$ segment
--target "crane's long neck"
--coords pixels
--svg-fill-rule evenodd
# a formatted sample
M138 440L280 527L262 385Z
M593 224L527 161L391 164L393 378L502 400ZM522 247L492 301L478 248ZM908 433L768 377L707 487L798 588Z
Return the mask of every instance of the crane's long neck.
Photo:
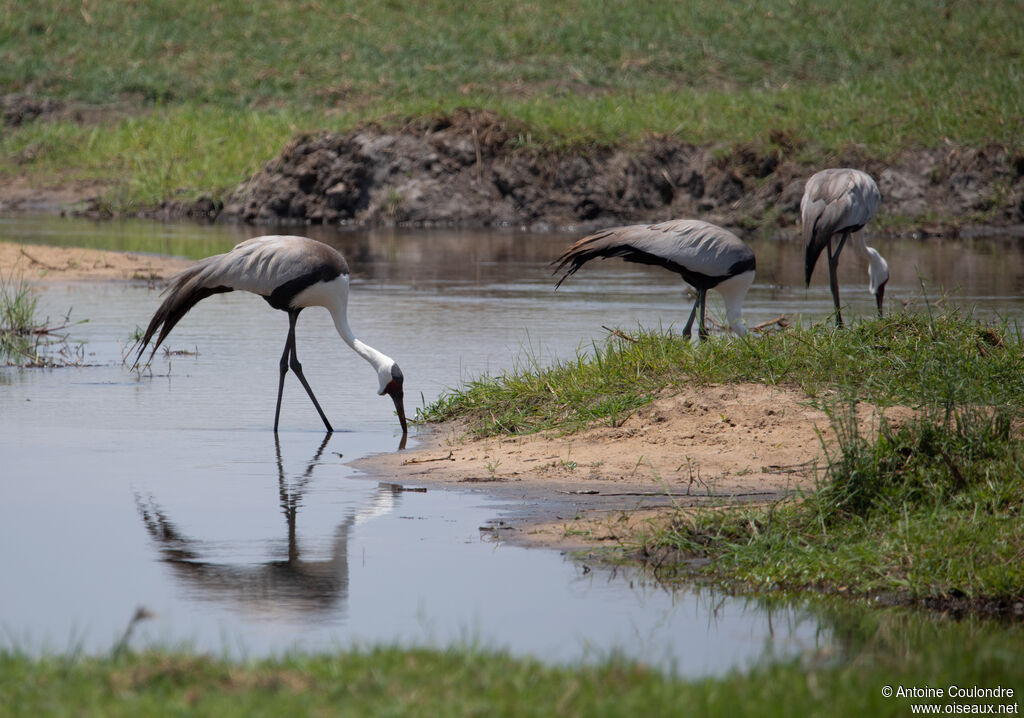
M869 290L875 295L880 286L889 280L889 269L886 261L879 252L867 246L865 238L856 232L851 238L853 246L868 264L869 280Z
M356 338L348 322L347 311L349 275L343 273L333 280L316 284L308 288L294 298L292 306L306 307L311 306L323 306L330 312L339 335L355 352L373 366L381 383L380 390L391 380L391 368L394 363L392 359Z
M742 307L744 299L754 279L755 270L749 270L723 281L714 287L723 298L726 306L727 317L730 328L739 336L747 335L747 329L742 319Z
M356 338L348 322L347 315L348 286L349 280L348 275L342 275L333 281L344 284L332 293L332 301L324 304L330 312L337 330L342 339L360 356L370 363L378 373L384 370L390 371L390 367L393 361L387 356Z
M406 433L408 428L404 409L403 396L404 376L395 362L387 356L357 339L348 323L347 314L347 305L349 282L349 274L343 273L332 280L317 282L296 296L290 306L295 309L308 306L324 306L331 314L337 330L342 339L360 356L374 367L378 380L378 395L388 394L393 401L403 432L403 438L399 448L404 447Z
M393 361L390 357L364 343L354 336L345 315L334 315L335 326L343 339L356 353L370 363L378 373L385 370L390 371L390 367Z

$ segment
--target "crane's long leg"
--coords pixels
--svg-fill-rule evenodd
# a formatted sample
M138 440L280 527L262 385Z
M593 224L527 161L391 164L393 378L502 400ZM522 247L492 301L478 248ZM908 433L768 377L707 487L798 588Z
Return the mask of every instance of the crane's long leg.
M698 336L701 341L706 340L708 336L705 323L706 303L706 299L707 289L697 289L697 300L700 304L699 313Z
M699 293L698 297L695 301L687 322L683 330L683 338L688 341L691 337L691 331L698 307L699 301Z
M293 336L292 330L290 328L286 341L283 353L280 362L280 375L275 414L274 425L274 431L276 436L278 428L285 376L287 372L291 351ZM292 329L294 326L294 322L292 322Z
M295 349L295 327L299 311L288 311L289 321L289 329L284 350L280 363L280 375L274 425L274 432L278 431L279 418L285 377L289 367L293 370L312 401L328 432L334 431L302 372L301 364L298 362Z
M333 432L333 429L315 396L302 371L301 365L297 359L295 337L295 326L299 311L289 311L289 336L288 340L290 347L290 357L289 366L295 374L306 391L313 403L328 432Z
M839 255L850 232L844 232L834 252L832 249L832 239L830 235L827 246L828 252L829 280L836 313L836 326L842 329L843 323L841 315L837 271Z

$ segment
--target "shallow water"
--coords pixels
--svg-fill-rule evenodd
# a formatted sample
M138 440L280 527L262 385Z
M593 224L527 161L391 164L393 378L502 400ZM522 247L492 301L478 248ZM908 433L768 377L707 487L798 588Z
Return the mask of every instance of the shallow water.
M397 492L345 464L368 453L395 450L400 437L389 399L377 397L371 369L339 340L326 312L305 311L298 325L298 357L337 431L325 442L321 422L293 377L286 385L279 442L271 431L277 372L287 321L255 297L234 293L204 300L174 331L169 348L199 353L156 356L152 375L138 376L121 367L122 345L156 308L159 292L143 283L79 283L42 288L41 313L90 320L70 330L84 345L85 366L59 370L0 368L0 576L0 625L5 643L31 650L107 650L119 639L138 605L155 614L132 635L132 645L181 643L233 655L259 655L381 643L446 645L468 643L561 661L622 654L688 675L720 673L761 657L829 648L832 630L797 608L764 609L754 602L696 589L670 592L634 576L590 569L552 552L505 545L480 528L512 506L473 491ZM572 356L615 326L680 326L690 305L668 273L612 262L583 270L554 295L546 262L572 237L434 232L319 233L344 251L355 270L349 316L359 338L398 359L406 375L409 410L459 381L526 362ZM879 245L894 267L889 296L920 301L919 274L934 297L960 283L956 300L983 313L1020 317L1020 255L1009 242L976 240L962 245L934 242ZM225 249L253 231L236 228L15 218L0 221L0 238L200 255ZM747 324L798 311L806 322L826 317L832 304L822 276L808 292L800 286L799 248L787 241L757 244L760 271L746 306ZM853 285L843 285L854 316L874 309L855 261L850 263Z

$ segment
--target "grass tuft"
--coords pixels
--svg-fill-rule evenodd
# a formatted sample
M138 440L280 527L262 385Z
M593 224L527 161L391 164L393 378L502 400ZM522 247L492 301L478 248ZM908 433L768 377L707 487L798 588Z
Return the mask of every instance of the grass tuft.
M38 326L36 318L37 297L29 284L22 279L5 278L0 274L0 358L8 362L18 361L24 357L32 354L35 343L33 332Z
M50 367L80 365L85 355L82 345L72 345L64 331L72 324L68 315L61 325L49 326L49 320L40 320L37 315L38 297L33 287L22 278L4 277L0 274L0 361L28 367Z

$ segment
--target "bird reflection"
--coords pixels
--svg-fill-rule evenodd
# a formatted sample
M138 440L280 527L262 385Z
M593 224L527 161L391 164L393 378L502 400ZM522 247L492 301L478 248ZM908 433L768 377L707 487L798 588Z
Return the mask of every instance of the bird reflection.
M291 481L286 475L279 440L275 435L280 507L285 518L288 548L277 558L260 563L242 562L235 564L214 562L210 558L222 545L185 535L150 495L146 500L136 493L136 505L147 531L157 545L163 562L171 568L177 580L191 588L202 598L230 603L258 613L313 613L333 611L347 603L349 578L348 543L352 528L371 518L388 513L397 505L400 488L382 483L369 504L348 513L335 530L328 558L313 559L305 556L297 534L297 519L304 492L333 434L327 434L302 474Z

